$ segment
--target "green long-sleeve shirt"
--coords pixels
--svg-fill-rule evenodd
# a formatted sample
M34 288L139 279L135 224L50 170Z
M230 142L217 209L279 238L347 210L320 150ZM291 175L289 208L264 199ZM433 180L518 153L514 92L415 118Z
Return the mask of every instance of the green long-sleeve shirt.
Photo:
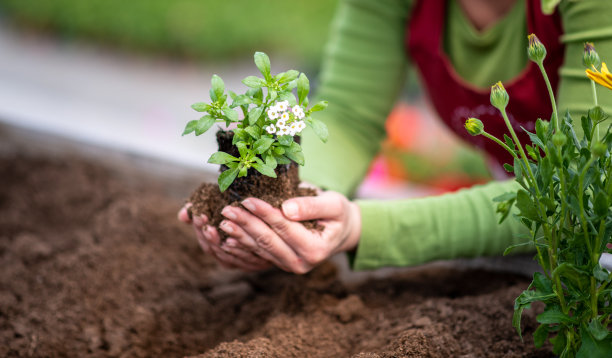
M343 0L338 9L323 64L318 97L328 100L331 105L317 117L326 122L329 129L329 142L323 145L311 132L305 132L302 140L307 164L301 169L302 179L351 196L365 175L385 136L384 122L405 82L409 62L404 45L406 23L409 19L413 0ZM513 181L491 183L436 197L388 201L358 200L362 218L362 233L354 260L354 269L369 269L384 266L414 265L433 260L501 254L508 245L519 242L517 235L523 230L517 221L510 219L499 225L492 198L517 188ZM450 0L444 32L444 49L456 71L463 79L478 87L485 88L498 81L507 81L518 75L527 65L527 36L524 0L520 0L502 20L483 32L475 31L455 1ZM594 42L602 60L612 62L612 2L603 0L583 0L579 1L562 1L559 7L565 33L561 39L566 45L565 63L560 70L561 76L557 99L561 114L567 109L575 115L582 114L593 105L590 83L585 76L581 61L584 41ZM612 92L599 86L599 103L608 113L612 113ZM548 101L547 94L542 93L542 101Z

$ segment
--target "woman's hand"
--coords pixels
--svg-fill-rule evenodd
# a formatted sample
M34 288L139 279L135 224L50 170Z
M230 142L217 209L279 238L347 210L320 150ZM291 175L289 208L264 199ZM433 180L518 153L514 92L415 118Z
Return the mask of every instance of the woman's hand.
M282 211L259 199L249 198L242 202L244 208L228 206L223 209L222 213L227 219L221 223L220 228L228 234L239 246L235 248L225 243L222 247L236 257L241 257L238 247L249 249L260 257L287 271L302 274L309 271L318 264L336 253L354 249L357 245L361 230L361 216L358 206L337 192L324 192L318 196L293 198L283 202ZM299 221L316 220L325 228L321 231L306 229Z
M220 238L217 231L214 227L207 225L208 219L205 215L190 217L188 210L192 204L188 203L181 208L177 215L178 219L187 224L192 224L195 233L199 244L205 253L213 256L224 268L237 268L246 271L258 271L270 268L272 265L267 261L257 256L250 250L241 245L234 239L228 238L222 246ZM232 247L232 253L228 253L226 247Z

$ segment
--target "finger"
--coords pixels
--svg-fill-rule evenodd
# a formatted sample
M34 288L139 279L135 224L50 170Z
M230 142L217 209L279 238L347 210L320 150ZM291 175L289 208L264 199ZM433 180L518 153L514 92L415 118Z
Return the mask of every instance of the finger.
M221 243L221 239L219 234L215 227L208 225L206 227L202 229L203 234L209 245L214 246L219 246Z
M191 219L191 215L189 214L189 210L188 210L192 205L191 203L187 203L181 208L177 214L177 217L179 221L189 224L192 220Z
M203 233L202 230L198 229L199 228L194 227L194 231L199 244L203 251L207 254L212 254L212 252L209 244L205 238Z
M318 196L300 197L287 200L282 204L282 211L285 216L291 220L298 221L320 219L333 219L342 215L344 210L343 201L343 196L334 192L325 192Z
M250 236L241 226L228 220L223 220L220 225L220 228L230 236L232 240L236 241L242 246L254 253L255 253L263 259L271 262L275 265L280 267L284 267L284 264L280 261L273 255L271 253L264 250L259 246L255 239ZM245 212L246 215L250 215L249 214Z
M241 245L235 240L230 238L221 246L222 250L236 257L241 260L261 269L265 269L270 267L271 263L254 254L252 251L243 249Z
M242 230L254 240L257 248L254 250L257 254L266 259L271 256L271 261L281 268L287 270L295 272L302 270L303 261L297 255L277 233L279 222L274 223L278 225L274 229L257 216L261 215L269 216L271 211L276 211L276 219L280 218L289 224L302 226L302 230L307 230L300 224L291 222L283 218L282 213L268 204L258 199L250 198L243 201L243 205L255 213L254 215L240 208L228 206L223 209L222 214L242 228Z
M215 246L211 246L212 249L219 262L223 266L227 268L237 268L246 271L258 271L262 269L259 265L255 265L248 262L242 260L237 257L230 254L226 252L220 248Z

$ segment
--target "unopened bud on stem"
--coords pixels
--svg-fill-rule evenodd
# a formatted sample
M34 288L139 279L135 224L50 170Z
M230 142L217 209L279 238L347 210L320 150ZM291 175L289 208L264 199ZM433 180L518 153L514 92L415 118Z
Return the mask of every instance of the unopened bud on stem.
M465 125L464 125L468 133L473 136L481 135L482 134L484 130L484 126L481 120L480 120L476 118L470 118L466 120Z
M490 102L493 106L502 111L505 109L509 101L509 96L500 80L491 87Z
M552 138L554 146L561 147L567 142L567 136L561 132L556 132L553 136Z
M537 37L535 34L530 34L528 37L528 56L530 60L536 63L541 64L546 56L547 52L545 47Z
M599 142L599 141L593 144L592 150L592 154L596 157L598 158L604 156L606 152L607 148L607 147L603 142Z
M584 45L583 57L582 61L584 66L589 69L598 69L601 63L599 56L594 47L593 43L586 42Z

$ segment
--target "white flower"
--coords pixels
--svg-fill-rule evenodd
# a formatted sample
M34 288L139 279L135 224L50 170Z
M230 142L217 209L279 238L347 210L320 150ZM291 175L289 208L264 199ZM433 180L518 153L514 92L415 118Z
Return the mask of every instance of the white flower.
M289 131L292 136L300 132L299 127L299 126L297 122L293 122L288 126L289 130Z
M290 120L290 114L286 112L285 112L280 115L280 120L282 120L286 121Z
M288 109L289 103L288 105L288 101L281 101L276 104L276 108L278 111L279 112L284 112Z
M297 122L298 126L300 132L301 131L306 128L306 125L304 121L299 121Z
M286 125L287 120L282 118L280 119L276 122L276 124L279 128L287 126Z
M291 109L294 115L299 119L300 119L304 118L305 114L303 109L301 106L297 105Z
M274 119L278 118L279 114L278 113L274 107L268 109L267 114L270 119Z
M280 127L276 133L276 134L280 136L289 134L289 128L285 126L281 127Z
M276 129L274 125L272 124L268 125L270 126L265 127L265 130L270 134L274 134L276 131Z

